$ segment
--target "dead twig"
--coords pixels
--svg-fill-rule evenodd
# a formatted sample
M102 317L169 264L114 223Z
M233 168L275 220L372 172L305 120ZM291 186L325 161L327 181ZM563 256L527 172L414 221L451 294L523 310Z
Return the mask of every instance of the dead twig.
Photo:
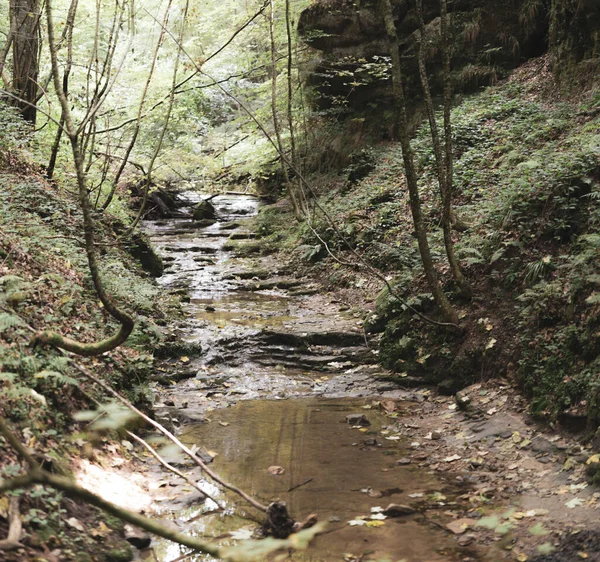
M213 497L203 490L202 490L200 486L190 478L170 464L158 454L150 444L140 437L127 430L127 434L149 451L154 458L156 458L161 465L171 472L184 479L187 483L198 491L207 498L214 502L217 505L218 509L213 511L219 511L225 508Z

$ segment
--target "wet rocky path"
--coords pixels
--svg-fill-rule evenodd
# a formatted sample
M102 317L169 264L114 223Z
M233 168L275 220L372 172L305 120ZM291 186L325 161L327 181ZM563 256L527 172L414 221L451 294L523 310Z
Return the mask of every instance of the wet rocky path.
M161 283L185 299L186 320L171 334L171 352L163 361L159 378L163 384L155 409L158 419L173 428L226 478L264 503L277 499L285 500L293 517L300 520L313 513L329 525L306 552L293 552L283 559L318 562L359 561L452 562L518 560L563 560L559 555L539 556L599 525L600 493L585 483L585 464L593 453L566 437L538 427L526 417L526 403L507 382L498 381L476 384L462 392L461 400L432 394L428 389L401 389L390 383L366 340L359 320L331 295L297 276L274 256L262 255L250 227L260 203L251 196L223 196L213 199L220 221L203 227L186 218L146 224L168 267ZM173 478L166 483L172 490L159 515L172 519L180 530L227 544L251 535L257 524L238 498L222 494L193 467L182 467L226 508L222 512L207 514L214 506ZM153 548L158 562L211 559L161 541ZM600 553L590 546L579 558L600 561ZM190 205L201 196L189 195Z
M218 472L267 504L274 499L286 500L291 514L299 520L315 512L321 521L329 521L328 534L318 537L309 551L292 554L290 559L318 561L357 560L455 561L476 559L463 551L417 508L428 499L459 494L458 485L397 461L409 454L399 432L409 420L415 397L385 381L373 350L369 348L359 320L332 299L282 267L273 257L255 254L248 219L257 213L259 202L251 196L224 196L213 199L220 221L201 228L188 219L150 222L146 226L168 267L161 281L169 290L179 290L188 296L186 326L173 337L187 340L182 353L163 362L164 381L169 382L155 407L158 419L178 427L186 443L196 445ZM233 513L237 498L223 496L209 483L204 481L205 489L231 507L218 515L202 516L210 502L171 514L185 531L233 541L235 536L247 536L255 525ZM162 542L154 548L160 562L174 561L185 552L175 545ZM402 505L406 512L388 516L380 513L391 504ZM200 196L190 195L190 203Z

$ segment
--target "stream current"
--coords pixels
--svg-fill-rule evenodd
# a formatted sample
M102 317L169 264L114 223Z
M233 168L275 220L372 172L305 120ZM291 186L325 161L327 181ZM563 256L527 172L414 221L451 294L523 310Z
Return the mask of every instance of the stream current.
M212 199L220 219L215 224L198 228L189 218L146 222L146 228L168 267L160 281L167 289L183 288L188 292L186 340L201 344L202 352L196 357L171 358L163 368L186 372L162 392L156 408L158 418L178 425L180 437L187 445L195 445L220 475L266 504L276 499L285 500L291 515L298 521L315 512L320 521L328 521L327 532L314 540L308 550L291 553L283 559L311 562L364 561L447 562L473 560L435 521L437 512L442 513L460 491L458 484L419 468L417 461L407 465L397 461L414 453L398 429L404 424L418 423L417 397L384 381L374 353L368 348L359 320L327 294L297 278L272 257L250 252L256 246L248 222L259 210L259 201L252 196L228 195ZM206 514L214 505L211 500L186 503L179 509L165 508L161 516L174 520L181 531L228 545L249 534L256 524L240 515L248 512L238 498L222 492L192 469L191 474L211 496L227 507L222 513ZM159 562L174 562L187 554L187 549L166 541L155 543L154 554ZM381 509L393 503L414 507L415 514L379 519ZM348 424L347 415L364 415L370 425ZM391 415L379 406L382 400L396 405ZM194 555L183 558L190 561L213 560L210 556ZM201 199L199 194L187 193L190 206ZM361 524L348 522L363 517ZM241 253L239 243L247 245Z

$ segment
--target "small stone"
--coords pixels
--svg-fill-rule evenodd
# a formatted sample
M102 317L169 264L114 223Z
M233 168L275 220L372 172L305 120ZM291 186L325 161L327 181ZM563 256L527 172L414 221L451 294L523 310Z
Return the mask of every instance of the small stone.
M389 517L399 517L409 515L416 513L415 509L409 506L400 504L394 504L390 504L384 509L383 514Z
M285 469L281 466L273 465L268 468L268 473L272 475L281 475L285 473Z
M215 312L215 307L210 305L208 305L205 307L205 311L210 312Z
M366 427L371 425L371 424L364 414L350 414L346 416L346 420L349 425Z
M411 464L412 460L410 458L404 457L399 459L395 462L399 465L407 465Z
M336 522L340 522L341 520L342 519L338 516L332 516L328 518L328 522L332 522L332 523Z
M537 436L532 439L531 447L532 451L539 453L550 453L554 451L555 447L553 443L541 436Z
M151 536L140 529L131 525L125 525L124 530L124 536L125 540L135 547L141 550L145 549L149 547L152 541Z
M459 409L463 410L467 410L469 407L471 403L471 399L467 394L462 391L460 391L456 393L455 398L456 404Z
M375 438L368 438L370 439L365 439L364 442L363 442L365 446L377 446L378 443L377 442Z
M464 533L470 528L474 526L478 522L474 519L462 518L453 521L447 524L446 528L456 535L459 535Z
M431 437L432 440L439 440L441 439L443 435L441 431L437 430L436 430L432 432Z
M383 497L383 493L380 491L370 489L367 493L368 496L374 498L379 498Z
M428 454L425 452L419 452L412 455L412 459L418 461L423 461L427 459L428 458Z
M471 545L475 540L476 540L477 536L473 534L468 534L461 536L457 541L459 546L464 547Z

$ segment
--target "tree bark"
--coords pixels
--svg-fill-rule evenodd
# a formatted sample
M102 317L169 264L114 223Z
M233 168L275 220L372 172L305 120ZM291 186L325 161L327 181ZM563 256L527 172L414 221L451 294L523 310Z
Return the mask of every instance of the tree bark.
M277 57L274 28L275 22L275 15L274 0L270 0L269 25L270 46L271 54L271 101L274 131L276 136L279 155L283 155L284 151L277 109ZM295 190L290 181L289 173L286 164L285 159L281 156L281 166L285 182L290 198L296 218L301 221L302 214L299 201Z
M447 10L445 0L440 0L441 10L441 24L444 88L444 130L445 150L443 151L437 125L434 106L426 68L425 45L425 28L421 0L416 0L415 4L419 24L418 41L418 64L421 83L430 126L430 130L436 163L436 168L442 204L442 225L446 254L452 275L458 286L462 295L466 297L471 297L471 290L463 275L454 252L454 243L452 237L452 176L453 168L452 131L450 114L452 98L452 91L450 75L449 39L447 21Z
M34 344L53 345L77 354L87 356L95 356L111 350L122 344L129 336L133 330L135 322L131 316L117 306L103 285L98 266L95 246L94 225L86 180L83 155L80 148L78 130L73 120L66 95L62 87L59 71L57 52L55 43L54 26L51 0L46 0L46 9L49 47L55 91L60 103L64 119L65 127L71 146L74 160L80 205L82 210L85 244L89 268L96 292L102 304L109 314L121 324L120 329L112 336L99 342L91 343L82 343L63 336L55 332L47 331L37 334L33 341Z
M9 11L12 32L13 62L12 91L17 98L14 103L19 108L24 119L34 125L36 120L36 105L38 86L39 54L40 43L39 36L40 7L39 0L10 0Z
M397 133L401 146L409 195L409 201L422 262L427 281L436 303L447 321L454 323L458 323L458 317L441 288L431 255L426 228L423 220L414 157L409 137L406 106L403 85L398 39L393 17L392 5L390 0L380 0L380 9L387 33L392 64L393 93L394 93L397 129Z

